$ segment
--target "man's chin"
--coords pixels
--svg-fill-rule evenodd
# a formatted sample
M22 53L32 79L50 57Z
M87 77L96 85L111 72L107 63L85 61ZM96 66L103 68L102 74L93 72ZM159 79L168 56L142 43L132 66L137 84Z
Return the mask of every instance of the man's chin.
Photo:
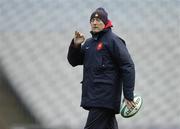
M91 31L94 33L97 33L101 31L96 29Z

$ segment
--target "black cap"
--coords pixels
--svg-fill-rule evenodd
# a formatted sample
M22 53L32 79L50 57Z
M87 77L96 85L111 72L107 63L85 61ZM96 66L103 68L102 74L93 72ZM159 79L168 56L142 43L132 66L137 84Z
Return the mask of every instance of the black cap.
M108 20L108 14L105 10L104 8L100 7L98 8L91 14L90 21L94 18L98 18L102 20L105 25L107 24Z

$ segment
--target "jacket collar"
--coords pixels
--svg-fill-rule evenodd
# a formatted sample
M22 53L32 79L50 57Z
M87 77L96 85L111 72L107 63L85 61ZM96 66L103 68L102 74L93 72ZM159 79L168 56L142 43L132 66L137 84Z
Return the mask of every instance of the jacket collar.
M108 28L109 28L113 27L112 23L109 19L106 25L105 24L104 30Z
M96 40L97 40L101 37L102 37L103 34L111 30L111 27L113 27L112 23L109 19L108 22L105 26L103 30L97 33L93 33L91 30L90 33L92 34L92 38Z

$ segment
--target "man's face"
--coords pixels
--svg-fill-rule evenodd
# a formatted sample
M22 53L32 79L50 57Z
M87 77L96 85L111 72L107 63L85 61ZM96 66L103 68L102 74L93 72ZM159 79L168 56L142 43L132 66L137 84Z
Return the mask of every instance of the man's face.
M91 28L92 32L97 33L103 30L105 26L106 25L102 22L103 21L98 18L92 18L90 22L91 26Z

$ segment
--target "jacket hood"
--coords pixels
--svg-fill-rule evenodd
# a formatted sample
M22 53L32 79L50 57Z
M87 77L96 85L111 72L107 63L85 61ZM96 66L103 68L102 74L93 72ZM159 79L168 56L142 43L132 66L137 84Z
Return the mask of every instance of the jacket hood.
M104 28L105 29L113 27L112 23L109 19L108 21Z

